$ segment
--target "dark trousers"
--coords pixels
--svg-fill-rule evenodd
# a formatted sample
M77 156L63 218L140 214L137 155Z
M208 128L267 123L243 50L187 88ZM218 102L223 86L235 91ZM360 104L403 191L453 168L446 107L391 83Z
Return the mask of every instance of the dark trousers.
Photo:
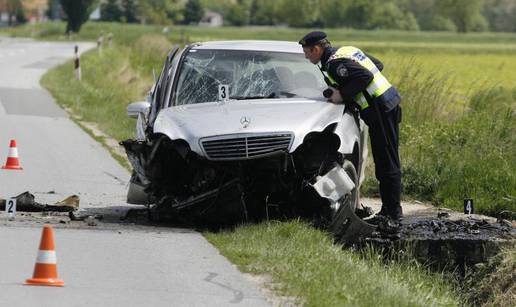
M399 140L399 123L401 120L401 108L399 105L388 112L379 109L380 118L374 115L372 119L368 124L372 151L375 167L375 175L379 182L379 187L382 203L382 213L389 215L396 215L401 214L400 198L401 190L401 180L400 161L398 152ZM383 135L379 120L382 120L386 136Z

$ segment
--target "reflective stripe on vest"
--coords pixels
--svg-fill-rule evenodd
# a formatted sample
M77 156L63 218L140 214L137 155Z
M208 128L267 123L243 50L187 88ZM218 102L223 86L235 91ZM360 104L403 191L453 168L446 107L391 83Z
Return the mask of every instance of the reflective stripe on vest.
M368 86L367 85L366 91L373 97L379 97L384 93L392 86L389 82L383 75L376 66L373 61L368 58L361 50L355 47L350 46L346 46L338 49L328 60L328 62L337 59L343 58L352 60L358 63L362 66L367 69L372 73L374 78ZM354 97L355 101L360 105L359 100L365 100L365 96L361 93Z
M361 92L353 97L353 99L359 106L361 110L363 110L367 108L369 106L367 100L363 94ZM333 87L337 88L338 87L338 83L328 74L322 70L321 71L325 77L327 77L330 82L331 82Z

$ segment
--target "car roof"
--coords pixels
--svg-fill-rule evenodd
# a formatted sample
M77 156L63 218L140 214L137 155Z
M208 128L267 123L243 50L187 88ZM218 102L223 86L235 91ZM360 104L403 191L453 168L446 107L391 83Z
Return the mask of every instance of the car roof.
M302 48L297 42L279 41L253 40L235 40L233 41L213 41L197 43L193 44L193 49L226 50L236 50L259 51L281 52L292 53L303 53Z

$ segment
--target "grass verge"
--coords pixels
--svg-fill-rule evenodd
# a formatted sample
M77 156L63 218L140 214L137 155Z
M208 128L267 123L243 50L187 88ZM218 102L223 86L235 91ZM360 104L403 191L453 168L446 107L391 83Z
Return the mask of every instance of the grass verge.
M463 198L473 198L480 212L494 215L504 210L511 210L514 220L516 212L516 137L516 89L499 88L474 94L470 101L468 110L459 118L450 122L426 122L422 124L406 123L401 130L401 138L404 145L401 152L404 157L403 175L404 189L412 195L420 195L424 198L432 200L436 204L461 210Z
M488 263L479 265L476 271L472 272L467 278L463 286L463 291L470 294L467 302L474 306L516 306L516 247L503 249L500 254L490 260Z
M69 61L49 71L41 80L41 84L50 91L58 103L72 114L71 118L89 134L105 147L120 164L131 171L131 167L122 152L113 149L113 140L121 140L133 137L135 121L126 115L126 105L131 102L142 100L152 83L152 68L158 71L162 56L173 46L164 36L137 37L133 48L115 43L112 48L104 48L100 54L95 50L85 53L81 57L82 81L76 80L73 73L73 64ZM98 129L93 129L89 123L93 123Z
M441 275L429 273L422 265L410 260L397 260L386 264L375 251L362 254L345 250L333 244L331 236L297 220L284 223L273 222L264 224L240 227L235 230L217 234L209 233L204 234L210 242L219 248L222 254L238 266L241 271L257 274L266 274L272 276L272 289L284 295L297 297L303 306L461 306L461 297Z

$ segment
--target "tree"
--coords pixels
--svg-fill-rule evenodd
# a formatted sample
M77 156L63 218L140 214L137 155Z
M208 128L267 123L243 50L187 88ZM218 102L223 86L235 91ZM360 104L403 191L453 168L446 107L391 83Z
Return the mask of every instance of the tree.
M60 5L59 0L49 0L48 3L47 17L52 20L59 19L60 15Z
M96 4L96 0L60 0L61 6L63 10L66 15L67 24L66 28L66 32L79 32L82 25L87 21L92 10L93 10L94 4Z
M368 24L368 20L374 8L376 3L372 1L364 0L356 0L351 3L346 13L346 21L345 25L351 27L355 28L360 29L366 28Z
M21 5L16 8L15 17L17 23L19 24L26 23L27 21L26 14L25 16L25 11L22 5Z
M128 23L136 23L138 20L137 16L138 14L138 10L134 0L122 0L122 6L123 16L125 17L125 21Z
M182 9L180 4L178 0L148 0L144 1L139 1L139 8L142 15L146 22L156 24L163 24L176 23L182 20Z
M494 31L516 32L516 1L512 0L486 0L484 8L484 15L488 21L490 29Z
M225 17L225 18L229 23L230 24L236 26L243 26L249 24L249 11L244 3L238 3L230 7Z
M453 21L449 18L441 15L436 15L431 19L430 24L430 28L428 29L439 31L451 31L455 32L457 31L457 27Z
M249 14L249 23L256 25L273 25L276 23L277 7L275 0L252 0L250 5Z
M321 21L325 27L337 27L346 25L346 13L350 5L351 1L347 0L329 0L325 1L321 1L320 6L321 10L320 15L321 13Z
M458 32L478 31L482 31L486 29L487 25L485 18L480 14L484 4L484 0L436 0L436 10L438 14L451 19L457 27Z
M283 0L279 3L278 14L278 19L286 23L291 26L296 27L309 27L314 26L319 24L320 18L318 0Z
M11 26L17 19L20 9L23 9L22 5L20 0L7 0L6 2L6 6L8 18L8 25Z
M101 15L101 20L106 21L121 21L123 13L119 5L117 0L108 0L108 1L102 4L100 13Z
M398 3L388 2L377 3L372 9L366 22L366 27L370 29L387 29L410 30L420 30L416 19L412 13L406 9L404 9L404 3L402 1L398 1Z
M188 1L185 5L184 11L183 16L184 14L184 23L187 24L195 23L196 25L201 20L204 15L204 10L200 1L201 0L188 0Z
M409 0L408 6L408 10L413 13L419 25L422 30L437 30L433 26L433 21L436 16L435 7L434 9L435 4L435 0Z

